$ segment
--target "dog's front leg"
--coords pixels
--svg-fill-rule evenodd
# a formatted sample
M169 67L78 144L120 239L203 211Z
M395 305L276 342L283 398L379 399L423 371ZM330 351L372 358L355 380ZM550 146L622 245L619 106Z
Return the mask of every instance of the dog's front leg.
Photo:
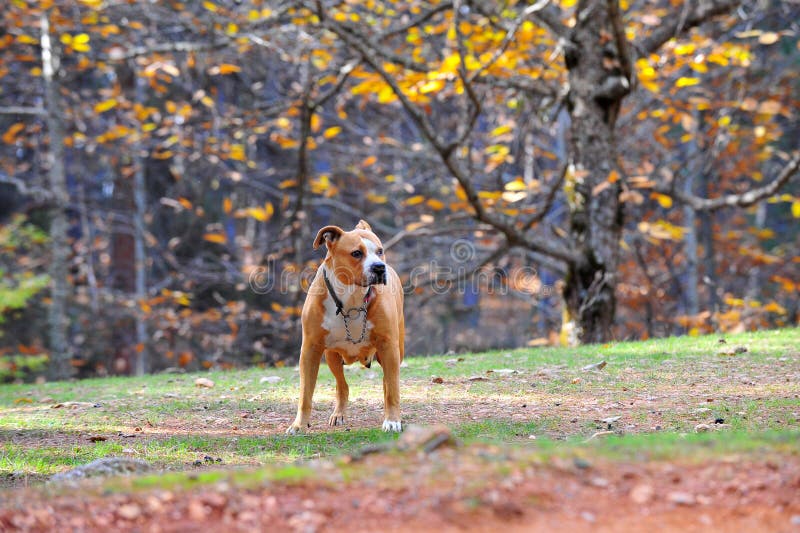
M343 357L338 353L329 350L325 352L326 362L335 378L336 382L336 401L334 410L329 419L329 426L344 425L346 416L349 393L349 388L346 381L343 368Z
M391 342L384 342L379 348L381 366L383 371L384 401L384 409L385 417L382 427L384 431L400 432L402 429L400 413L400 356L399 347Z
M295 420L286 430L286 434L296 434L303 430L308 424L310 417L312 406L312 399L317 379L323 351L323 347L321 343L312 342L304 338L302 343L299 363L300 379L300 394L297 413Z

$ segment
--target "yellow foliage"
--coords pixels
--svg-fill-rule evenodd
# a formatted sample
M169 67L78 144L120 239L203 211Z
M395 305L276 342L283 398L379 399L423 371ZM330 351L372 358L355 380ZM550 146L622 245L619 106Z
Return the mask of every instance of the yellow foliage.
M226 236L222 233L205 233L203 237L204 240L210 242L214 243L223 244L227 242ZM188 298L187 300L187 306L188 304Z

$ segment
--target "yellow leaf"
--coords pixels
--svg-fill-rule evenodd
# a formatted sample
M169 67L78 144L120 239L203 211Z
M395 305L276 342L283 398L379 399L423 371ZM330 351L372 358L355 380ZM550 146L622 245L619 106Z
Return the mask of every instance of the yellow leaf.
M407 199L404 203L409 206L420 204L425 201L425 197L422 195L417 195Z
M693 43L689 43L685 44L677 45L674 50L675 54L680 55L688 55L693 53L696 49L696 45Z
M102 113L115 107L118 103L116 99L112 98L113 99L106 100L102 102L97 103L94 107L95 113Z
M85 44L89 42L90 41L90 37L88 34L84 33L80 33L80 34L75 35L72 40L73 44Z
M202 2L203 7L207 10L211 12L216 13L219 9L217 5L216 5L212 2L206 0Z
M526 191L527 187L522 179L518 177L514 180L504 185L504 189L507 191Z
M213 108L214 106L214 102L212 98L207 95L204 95L200 100L202 104L209 108Z
M253 207L246 210L247 215L259 221L266 222L269 218L267 212L263 208L257 207Z
M229 158L234 160L243 161L246 159L245 148L243 144L235 144L231 146Z
M190 210L192 209L193 205L191 201L184 197L180 197L179 196L178 201L182 207L183 206L185 209Z
M225 214L230 214L232 210L233 205L231 199L226 197L223 201L223 210Z
M342 128L338 126L333 126L335 127L330 127L326 129L323 133L323 137L326 139L330 139L334 137L339 134L342 130Z
M614 168L609 174L607 178L608 182L613 184L619 180L619 174Z
M496 200L502 197L503 191L478 191L478 197L483 199Z
M502 135L511 131L512 130L512 126L508 125L503 125L498 127L497 127L490 132L490 136L494 136L493 137Z
M226 236L221 233L205 233L203 237L204 240L209 242L222 244L226 243Z
M365 168L370 166L377 162L377 156L372 155L364 159L361 164L362 168Z
M373 203L382 204L387 202L388 201L388 197L384 195L379 195L372 192L368 192L366 195L367 200L368 200Z
M668 209L672 206L673 202L671 197L667 195L659 193L653 192L650 194L650 198L656 200L659 205L663 208Z
M795 199L792 203L791 207L791 211L794 218L800 218L800 199Z
M218 73L224 75L241 71L241 67L236 65L232 64L223 63L218 66Z
M396 98L395 94L390 86L386 85L379 91L378 96L378 103L388 103L393 102Z
M9 127L9 128L2 136L2 141L6 144L12 144L16 141L17 134L25 128L25 123L19 122Z
M699 73L704 73L708 72L708 68L706 64L701 62L693 62L689 65L692 70L693 70Z
M296 186L298 182L294 179L288 179L282 181L278 184L279 189L284 189Z
M315 133L319 132L319 131L321 127L322 121L319 115L315 113L311 116L310 123L311 131Z
M423 94L440 91L445 85L445 82L442 80L431 80L424 84L419 88L419 92Z
M700 79L695 77L690 78L688 77L681 77L676 81L675 86L680 88L692 86L696 85L700 83Z
M434 210L440 210L444 208L445 204L441 201L437 199L431 199L427 200L426 204Z

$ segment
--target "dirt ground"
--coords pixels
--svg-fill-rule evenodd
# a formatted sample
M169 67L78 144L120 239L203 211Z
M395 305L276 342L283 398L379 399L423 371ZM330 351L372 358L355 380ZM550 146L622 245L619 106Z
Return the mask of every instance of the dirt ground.
M712 531L785 532L800 531L800 459L796 456L771 456L756 460L733 456L702 462L628 462L558 457L545 460L518 451L486 446L457 447L444 445L428 453L419 448L401 452L379 453L309 463L314 475L302 480L251 484L223 481L201 487L104 492L89 484L76 489L27 489L5 493L9 499L0 505L0 531L195 531L201 527L209 531L507 531Z

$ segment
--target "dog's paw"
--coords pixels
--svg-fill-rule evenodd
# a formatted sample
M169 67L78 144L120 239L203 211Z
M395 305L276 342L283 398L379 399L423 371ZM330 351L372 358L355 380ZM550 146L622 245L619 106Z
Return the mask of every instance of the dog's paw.
M402 431L402 426L400 420L394 421L386 419L383 423L382 428L384 432L396 432L398 433Z
M342 413L335 412L330 416L328 426L345 426L345 415L346 414Z
M294 423L288 427L285 432L288 435L296 435L301 433L302 432L302 428L298 424Z

